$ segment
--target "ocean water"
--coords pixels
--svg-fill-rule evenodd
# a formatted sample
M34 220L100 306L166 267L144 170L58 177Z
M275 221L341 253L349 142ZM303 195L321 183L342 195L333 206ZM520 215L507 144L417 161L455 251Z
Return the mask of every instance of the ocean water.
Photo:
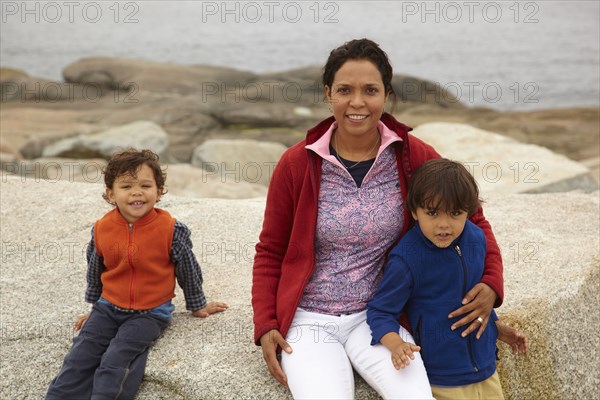
M425 78L445 87L466 104L506 110L527 110L600 104L600 2L595 1L266 1L3 1L0 5L0 65L24 70L31 75L60 80L63 67L81 58L95 56L119 56L185 64L208 64L258 72L277 71L310 65L323 65L331 49L350 39L367 37L377 41L390 57L395 72Z

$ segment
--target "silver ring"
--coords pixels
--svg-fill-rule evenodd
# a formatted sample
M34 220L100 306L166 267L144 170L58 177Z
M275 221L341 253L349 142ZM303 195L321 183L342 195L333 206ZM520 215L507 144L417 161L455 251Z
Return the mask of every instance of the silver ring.
M478 317L477 320L480 324L483 324L483 318L482 317Z

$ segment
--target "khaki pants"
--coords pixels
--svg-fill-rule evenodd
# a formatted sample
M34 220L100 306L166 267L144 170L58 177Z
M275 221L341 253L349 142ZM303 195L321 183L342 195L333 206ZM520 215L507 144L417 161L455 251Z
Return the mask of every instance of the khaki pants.
M469 385L457 387L443 387L431 386L433 395L436 400L500 400L504 400L503 394L498 374L496 371L491 377L483 381Z

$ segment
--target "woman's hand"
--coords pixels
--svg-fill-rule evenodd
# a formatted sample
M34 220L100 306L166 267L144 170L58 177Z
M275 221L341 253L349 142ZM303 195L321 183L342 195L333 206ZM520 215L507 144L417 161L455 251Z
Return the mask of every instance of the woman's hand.
M480 282L473 287L465 296L462 302L463 306L449 314L447 318L452 318L466 314L463 318L453 324L450 329L454 330L465 325L470 324L460 335L464 337L479 328L476 337L478 340L485 330L494 304L496 300L497 296L493 289L487 285ZM478 321L478 318L482 318L482 322Z
M193 315L197 317L205 318L212 314L225 311L228 307L228 305L224 303L220 302L210 302L203 308L199 309L192 312Z
M90 312L86 312L79 315L74 323L74 326L75 330L80 331L83 327L88 318L89 318Z
M263 357L272 376L281 384L287 387L287 377L283 371L277 358L276 352L277 346L281 347L286 352L291 355L292 349L277 329L272 329L260 337L260 342L263 353Z

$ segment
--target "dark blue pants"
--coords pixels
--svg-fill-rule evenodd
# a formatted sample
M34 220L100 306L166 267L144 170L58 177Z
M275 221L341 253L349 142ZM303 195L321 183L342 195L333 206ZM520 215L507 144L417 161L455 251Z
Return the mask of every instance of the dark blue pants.
M147 360L149 347L161 334L170 321L164 318L156 317L146 313L127 313L119 311L106 304L96 303L93 307L89 317L81 331L73 340L73 346L65 358L58 376L51 383L45 399L50 400L75 400L91 399L96 400L133 399L142 381Z

